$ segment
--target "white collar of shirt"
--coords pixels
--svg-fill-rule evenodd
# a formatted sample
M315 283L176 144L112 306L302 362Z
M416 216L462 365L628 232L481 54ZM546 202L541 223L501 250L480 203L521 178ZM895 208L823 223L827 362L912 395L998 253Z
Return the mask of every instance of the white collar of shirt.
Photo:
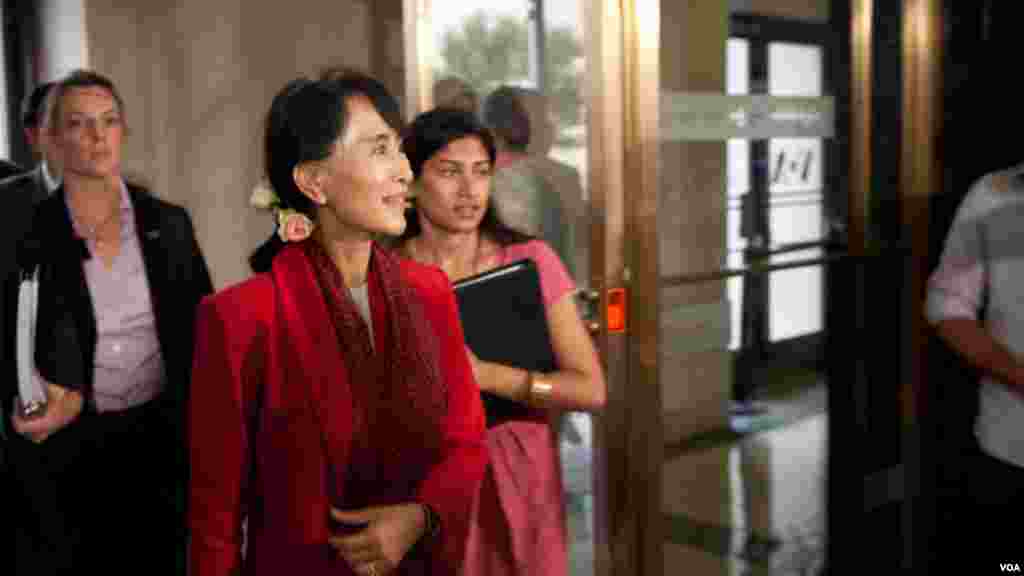
M374 338L373 325L369 300L368 287L368 281L361 286L354 288L349 288L350 295L355 305L366 325L369 331L371 347L374 347Z
M61 179L55 178L49 170L46 162L43 160L39 162L42 175L46 188L47 194L52 194L62 183Z

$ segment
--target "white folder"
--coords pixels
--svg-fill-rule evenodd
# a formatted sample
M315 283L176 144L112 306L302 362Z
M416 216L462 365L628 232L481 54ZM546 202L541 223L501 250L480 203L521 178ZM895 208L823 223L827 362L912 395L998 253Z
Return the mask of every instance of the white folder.
M32 416L44 412L47 402L47 391L43 381L37 377L34 358L38 301L38 274L36 270L30 275L24 276L19 285L17 319L17 345L16 352L18 387L20 405L23 416Z

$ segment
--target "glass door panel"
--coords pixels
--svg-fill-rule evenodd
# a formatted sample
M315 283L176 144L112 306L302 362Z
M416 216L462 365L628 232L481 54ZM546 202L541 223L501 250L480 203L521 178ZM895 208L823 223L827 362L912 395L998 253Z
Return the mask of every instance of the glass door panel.
M564 249L558 250L555 238L546 237L543 229L532 229L515 221L508 222L548 242L560 254L582 292L590 282L591 209L588 183L586 110L583 89L584 83L583 21L580 2L517 0L432 0L431 9L434 51L430 58L433 80L433 103L474 106L481 119L489 97L500 88L516 88L529 119L530 140L525 161L544 182L548 192L559 196ZM562 413L557 424L559 452L568 535L569 569L572 576L590 576L595 573L594 513L594 433L592 416L581 412ZM585 299L578 300L581 313L589 323L594 315ZM501 188L492 189L492 200L502 207Z
M726 154L727 176L727 209L726 220L727 232L726 255L726 266L731 269L740 269L744 263L743 250L748 246L743 231L742 218L743 210L742 206L743 198L750 190L750 139L730 138L727 142ZM737 38L730 38L727 42L726 74L727 94L738 95L749 94L750 76L750 46L748 40ZM727 279L727 291L730 304L730 338L729 349L735 351L741 346L741 330L742 315L743 279L740 275Z
M769 226L772 245L820 241L824 235L823 217L824 161L822 139L774 138L769 141ZM780 271L772 274L769 281L769 341L773 342L820 332L823 328L822 275L821 265ZM768 88L771 96L818 97L823 96L823 50L820 46L770 41L768 45ZM816 258L824 255L821 247L772 255L772 263Z

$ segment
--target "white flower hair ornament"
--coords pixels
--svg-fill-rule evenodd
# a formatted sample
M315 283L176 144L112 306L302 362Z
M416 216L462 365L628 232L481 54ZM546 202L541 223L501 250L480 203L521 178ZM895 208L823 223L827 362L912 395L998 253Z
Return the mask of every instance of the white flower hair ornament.
M284 242L296 242L304 240L310 236L315 226L311 219L304 214L293 209L282 207L280 199L269 182L264 178L253 188L249 201L251 206L258 209L270 211L274 217L277 235Z

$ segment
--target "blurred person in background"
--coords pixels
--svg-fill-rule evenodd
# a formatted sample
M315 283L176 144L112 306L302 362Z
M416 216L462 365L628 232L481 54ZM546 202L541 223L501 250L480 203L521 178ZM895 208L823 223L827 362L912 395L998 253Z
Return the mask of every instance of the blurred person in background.
M527 106L525 89L511 86L501 86L488 95L483 103L482 116L483 122L494 134L497 154L493 164L494 172L491 182L491 198L502 221L514 228L541 239L550 246L573 276L575 260L572 223L567 214L561 194L538 166L541 157L528 151L535 131Z

